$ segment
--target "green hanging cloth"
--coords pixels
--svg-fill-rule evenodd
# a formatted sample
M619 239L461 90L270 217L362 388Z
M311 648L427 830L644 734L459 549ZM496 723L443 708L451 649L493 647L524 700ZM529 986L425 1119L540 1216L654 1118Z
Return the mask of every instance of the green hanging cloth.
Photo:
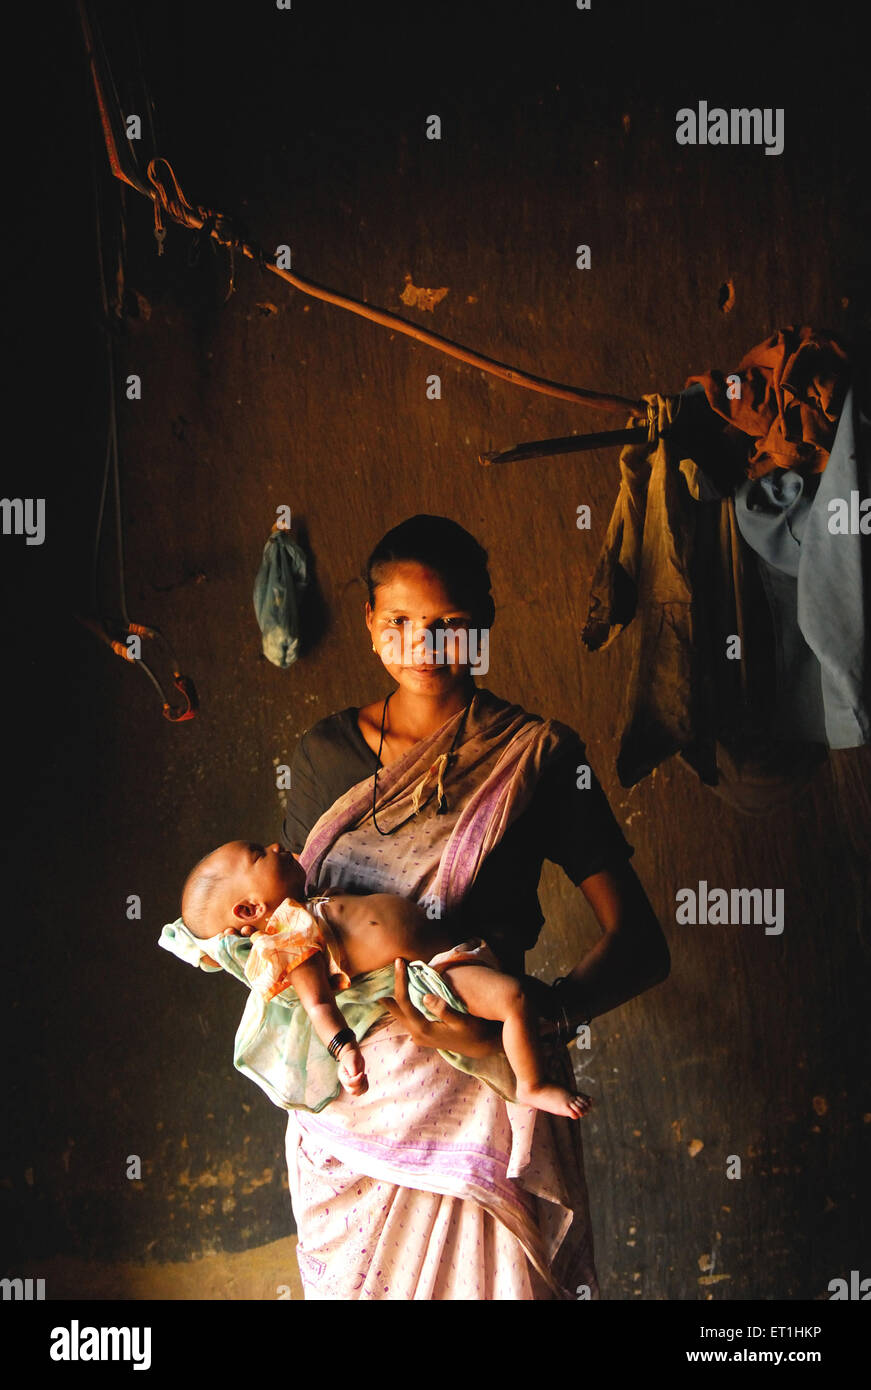
M300 614L299 593L305 589L308 581L306 554L285 530L275 529L265 544L260 568L254 585L253 602L262 635L262 651L271 663L283 669L293 664L299 655L300 643Z

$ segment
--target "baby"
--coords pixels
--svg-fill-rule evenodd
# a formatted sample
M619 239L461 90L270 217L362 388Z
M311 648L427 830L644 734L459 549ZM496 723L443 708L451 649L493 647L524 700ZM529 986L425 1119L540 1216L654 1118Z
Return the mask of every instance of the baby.
M538 1040L538 1020L517 979L502 972L494 955L483 941L454 946L442 927L413 901L389 894L324 894L303 905L306 873L294 855L278 846L235 841L224 844L196 865L184 885L181 919L192 935L204 940L229 932L254 937L246 973L250 983L268 999L291 985L319 1038L338 1062L339 1079L350 1095L361 1095L367 1088L364 1057L333 996L353 979L404 959L410 963L424 960L447 981L471 1015L502 1023L502 1047L515 1076L517 1102L576 1120L589 1111L592 1101L546 1080Z

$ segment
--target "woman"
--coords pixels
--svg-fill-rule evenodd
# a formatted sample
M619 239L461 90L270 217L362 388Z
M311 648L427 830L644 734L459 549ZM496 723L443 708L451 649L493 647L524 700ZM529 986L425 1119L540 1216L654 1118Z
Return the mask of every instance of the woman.
M373 645L397 686L387 698L325 718L302 736L292 765L291 797L282 838L307 867L307 892L393 892L414 898L455 927L457 942L479 936L491 945L505 968L522 976L525 951L533 947L543 922L536 889L545 857L559 863L591 904L604 934L565 980L553 986L525 979L550 1042L555 1076L572 1085L566 1044L579 1026L666 977L670 959L659 925L628 862L631 852L587 763L582 742L567 726L533 716L476 686L468 660L495 619L485 552L462 527L442 517L416 516L387 533L369 559L366 619ZM506 1104L488 1087L445 1063L435 1048L480 1058L499 1049L495 1025L458 1014L433 998L430 1021L408 1004L404 967L397 962L395 994L386 1019L362 1041L370 1087L364 1097L341 1097L321 1115L290 1114L287 1141L290 1189L299 1232L298 1256L307 1299L538 1299L598 1296L578 1122Z

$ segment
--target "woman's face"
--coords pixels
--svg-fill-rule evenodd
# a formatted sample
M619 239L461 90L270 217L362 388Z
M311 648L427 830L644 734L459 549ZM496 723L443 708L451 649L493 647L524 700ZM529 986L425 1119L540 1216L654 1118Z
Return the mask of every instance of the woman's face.
M386 572L386 579L375 588L375 606L366 603L366 621L375 649L392 678L410 693L446 693L463 683L468 678L470 659L469 631L474 621L470 609L456 605L438 572L416 562L404 561L392 564Z

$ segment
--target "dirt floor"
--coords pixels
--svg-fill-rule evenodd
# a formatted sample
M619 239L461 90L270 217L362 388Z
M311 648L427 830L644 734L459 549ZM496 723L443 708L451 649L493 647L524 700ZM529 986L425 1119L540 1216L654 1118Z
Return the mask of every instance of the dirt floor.
M45 1279L46 1300L84 1299L95 1300L260 1300L283 1299L302 1300L303 1294L295 1255L296 1237L292 1236L239 1253L215 1253L190 1262L141 1264L118 1262L91 1262L69 1257L58 1257L28 1265L20 1277Z

